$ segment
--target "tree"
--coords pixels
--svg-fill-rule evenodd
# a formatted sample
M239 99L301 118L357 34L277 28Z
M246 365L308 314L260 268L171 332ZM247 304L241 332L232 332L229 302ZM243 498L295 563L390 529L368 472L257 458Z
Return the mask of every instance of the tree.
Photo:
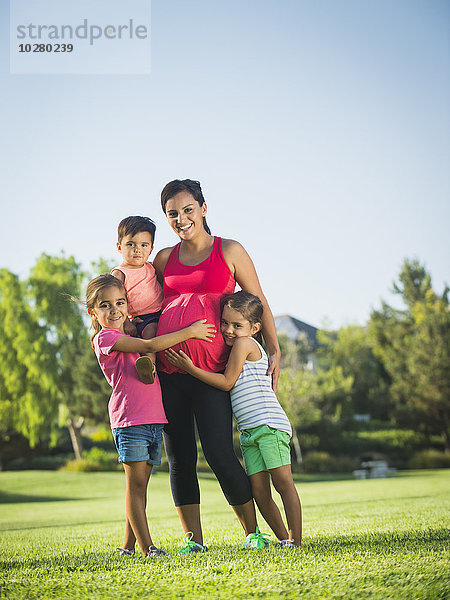
M82 310L70 297L79 298L87 275L73 257L41 254L26 281L21 282L17 276L6 270L0 270L0 431L2 439L7 441L12 434L21 433L33 447L39 442L50 442L55 439L58 425L68 426L76 458L80 458L82 453L81 433L85 420L96 423L108 421L106 406L110 389L101 372L91 346ZM108 270L108 265L103 259L97 264L92 265L96 272Z
M304 369L293 369L287 368L281 369L277 393L277 397L285 410L292 425L293 431L292 441L296 454L297 462L302 462L302 455L300 443L301 434L309 430L312 426L316 428L322 436L327 435L328 425L339 420L343 410L343 406L349 401L349 394L353 381L353 377L344 375L341 366L330 366L326 368L322 368L314 372Z
M375 342L369 331L368 327L353 325L349 326L341 328L336 332L319 331L319 338L321 345L320 353L323 360L333 367L340 367L344 376L353 378L353 383L350 392L350 402L346 404L348 414L363 413L368 413L373 417L383 420L388 420L389 404L388 376L381 361L375 356L374 351Z
M302 462L302 454L300 441L298 433L320 420L321 414L317 401L317 387L314 374L312 372L300 369L282 368L280 374L277 392L277 396L289 419L292 427L292 443L294 447L296 458L298 464Z
M281 353L281 368L288 368L293 370L302 369L304 368L308 361L308 355L311 353L312 349L307 337L303 332L300 332L296 339L291 339L285 333L278 336Z
M415 427L429 434L441 434L446 452L450 452L450 311L447 286L440 297L432 288L431 277L417 260L405 260L399 276L399 283L394 283L394 292L402 297L405 307L401 310L392 308L386 302L382 302L381 310L373 312L371 316L371 328L376 340L375 353L382 361L391 379L390 390L395 403L395 417L399 424Z
M86 279L87 275L73 257L42 255L31 272L27 285L36 316L46 327L50 334L57 355L57 379L60 398L59 417L60 423L68 427L76 458L80 459L82 455L82 443L81 432L86 419L94 421L105 421L107 414L105 406L110 390L100 371L94 354L90 346L88 335L82 312L76 302L71 298L80 298L82 286ZM107 267L104 260L100 266Z
M55 430L59 395L57 383L57 356L47 328L36 316L32 306L27 302L25 285L19 281L17 276L3 268L0 272L0 329L1 333L0 356L0 425L2 438L13 432L19 432L28 439L31 446L35 446L40 441L48 441Z

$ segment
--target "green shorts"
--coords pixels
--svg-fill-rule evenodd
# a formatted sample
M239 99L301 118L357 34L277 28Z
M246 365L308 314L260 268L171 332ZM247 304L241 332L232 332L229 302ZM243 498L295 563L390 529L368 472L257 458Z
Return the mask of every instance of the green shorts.
M266 471L286 465L291 464L290 449L289 443L290 439L290 435L286 432L271 427L266 424L253 428L240 431L240 443L246 471L249 476L262 471Z

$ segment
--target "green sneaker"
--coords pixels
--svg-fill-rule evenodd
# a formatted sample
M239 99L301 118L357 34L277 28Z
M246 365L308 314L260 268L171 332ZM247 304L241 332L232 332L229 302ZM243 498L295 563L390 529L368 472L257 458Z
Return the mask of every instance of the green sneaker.
M208 549L207 544L201 545L193 541L192 542L193 532L187 532L184 539L185 545L180 549L178 553L179 555L191 553L202 552L206 552Z
M249 549L253 549L266 548L270 545L269 538L269 534L264 534L260 532L259 527L256 527L255 533L251 533L246 537L245 544L245 548Z

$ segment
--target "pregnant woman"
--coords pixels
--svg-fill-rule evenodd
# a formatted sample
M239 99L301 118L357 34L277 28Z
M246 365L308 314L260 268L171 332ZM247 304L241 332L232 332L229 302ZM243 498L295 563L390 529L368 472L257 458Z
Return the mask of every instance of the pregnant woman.
M222 296L233 292L236 283L243 289L259 297L263 304L263 333L269 356L269 372L272 376L275 390L279 372L280 352L273 317L262 291L253 263L245 250L238 242L212 236L206 222L207 208L199 182L190 180L175 180L165 186L161 195L161 204L170 225L181 240L176 246L160 250L154 261L154 266L163 284L164 299L157 335L163 335L180 329L202 318L216 325L217 335L212 342L189 340L172 348L176 351L182 350L190 356L196 366L211 372L224 371L228 356L228 350L220 333L220 300ZM204 551L200 514L200 494L196 470L197 457L194 418L205 458L217 477L225 497L234 510L244 529L247 536L258 536L254 506L249 481L234 452L232 440L232 415L229 393L212 387L179 370L170 363L162 352L158 355L158 368L167 422L164 435L166 451L169 463L172 494L186 537L186 545L180 552L193 552Z

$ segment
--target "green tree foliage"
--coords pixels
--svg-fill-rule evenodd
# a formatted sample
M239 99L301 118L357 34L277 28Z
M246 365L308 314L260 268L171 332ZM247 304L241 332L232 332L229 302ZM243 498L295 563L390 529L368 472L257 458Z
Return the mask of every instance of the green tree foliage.
M400 426L409 426L430 434L437 433L441 435L447 452L450 452L450 314L447 287L440 297L432 288L430 276L417 260L406 260L399 276L399 282L394 285L394 291L403 299L405 309L396 309L383 302L380 310L373 312L371 316L371 328L376 340L375 352L382 361L391 379L390 390L395 403L395 416Z
M309 356L312 351L312 348L305 333L300 333L296 339L289 338L285 333L278 336L281 353L281 368L289 368L293 370L302 369L306 366Z
M28 439L32 447L42 440L48 440L55 426L59 396L57 381L57 355L54 346L51 342L47 328L39 321L32 305L27 301L26 288L19 280L17 276L4 269L0 273L0 328L1 332L0 357L0 430L4 440L13 432L19 432Z
M322 420L333 422L339 421L342 415L348 413L347 407L351 402L351 393L353 382L353 376L349 375L345 375L341 366L331 364L328 368L319 368L316 373L319 402L322 416Z
M42 441L46 442L59 424L69 428L76 456L81 458L81 430L85 419L95 422L107 422L106 408L110 390L101 373L90 344L83 312L71 296L79 298L87 276L73 257L41 254L26 281L20 282L17 276L5 270L0 271L0 326L2 342L0 346L0 429L3 439L14 432L22 433L33 446ZM103 260L102 267L107 267Z
M314 372L306 368L295 369L286 367L281 369L277 392L277 396L286 412L293 427L293 443L297 458L297 462L301 462L301 445L302 435L310 432L311 428L321 436L327 436L328 424L339 421L343 410L343 406L348 402L353 379L351 376L345 376L341 367L331 365L326 368L321 368Z
M83 285L87 279L87 275L73 257L42 255L31 272L28 282L28 290L34 304L35 311L39 319L51 333L58 358L58 385L60 393L60 402L59 419L61 424L65 424L69 429L76 458L82 458L81 431L86 418L95 422L105 421L107 414L105 408L110 389L100 372L95 356L90 346L89 339L82 313L78 304L72 301L71 297L80 298ZM105 262L101 261L101 267L107 267Z
M294 446L297 462L298 463L302 462L302 455L300 439L301 433L307 429L310 425L319 421L321 417L320 409L317 402L316 383L314 374L309 371L301 369L285 368L281 369L278 385L277 396L289 419L293 430L292 442Z
M349 395L349 402L344 403L348 416L357 413L369 414L374 418L381 420L388 420L389 403L388 376L381 361L374 354L375 341L371 335L368 328L355 325L350 325L332 333L324 331L319 332L321 362L325 361L334 368L341 368L344 377L352 377L353 382Z

